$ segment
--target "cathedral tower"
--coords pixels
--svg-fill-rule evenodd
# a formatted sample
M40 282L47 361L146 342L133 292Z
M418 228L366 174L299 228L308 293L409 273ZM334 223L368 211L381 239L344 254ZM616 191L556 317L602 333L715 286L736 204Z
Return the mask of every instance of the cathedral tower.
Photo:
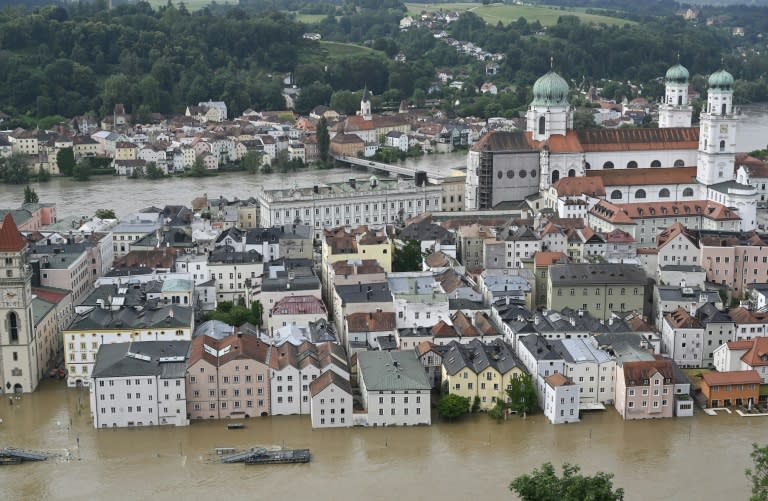
M688 90L689 82L689 73L687 69L679 63L667 70L665 77L665 95L664 100L659 109L659 128L682 127L691 127L692 107L689 102Z
M734 113L733 104L733 89L734 79L732 75L723 69L711 75L708 82L708 96L706 109L701 112L697 167L697 179L701 184L712 185L733 179L736 147L736 127L739 117Z
M526 113L527 131L531 133L534 140L545 141L552 135L565 135L568 130L573 128L573 114L567 99L569 90L567 82L559 75L551 70L538 79L533 86L533 100Z
M31 269L27 262L26 243L10 214L6 214L0 233L0 384L2 393L29 392L35 390L40 378L38 363L38 355L35 348L35 332L32 312Z

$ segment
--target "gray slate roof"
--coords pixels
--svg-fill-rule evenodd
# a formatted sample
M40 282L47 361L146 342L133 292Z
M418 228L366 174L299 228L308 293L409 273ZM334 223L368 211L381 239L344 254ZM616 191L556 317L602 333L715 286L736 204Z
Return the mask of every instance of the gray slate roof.
M431 390L431 386L425 374L424 368L418 359L415 351L366 351L358 353L358 371L368 391L378 391Z
M448 349L443 355L443 364L448 374L453 375L466 368L470 369L473 373L478 374L489 367L494 367L500 374L505 374L516 367L524 370L521 362L514 356L512 346L498 339L486 344L477 339L473 339L469 343L461 344L456 341L449 342Z
M550 279L555 286L600 284L631 284L644 285L648 280L642 267L636 265L626 264L604 263L606 264L559 264L550 266L549 273Z
M168 329L190 327L193 319L193 312L192 308L175 305L171 305L151 309L125 308L118 311L111 311L97 307L86 313L77 316L66 330L94 330L127 329L164 328Z
M146 342L140 342L109 344L101 344L92 373L92 378L132 377L137 376L158 376L163 379L178 378L185 377L187 359L190 346L190 341L150 341ZM172 360L164 360L168 357Z
M338 285L334 288L344 304L349 303L382 302L392 301L392 295L387 282L368 284L358 285Z

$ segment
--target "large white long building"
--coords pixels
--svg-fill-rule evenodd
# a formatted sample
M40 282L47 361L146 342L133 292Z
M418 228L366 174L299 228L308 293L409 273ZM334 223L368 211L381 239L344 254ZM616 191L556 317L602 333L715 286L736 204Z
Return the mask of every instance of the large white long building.
M372 176L368 178L352 178L347 182L331 183L302 188L297 187L262 191L257 196L260 207L260 225L264 227L298 224L308 225L314 229L314 237L320 239L323 229L347 225L366 225L389 224L404 220L427 211L436 212L441 210L442 187L423 181L419 187L415 180L382 178Z

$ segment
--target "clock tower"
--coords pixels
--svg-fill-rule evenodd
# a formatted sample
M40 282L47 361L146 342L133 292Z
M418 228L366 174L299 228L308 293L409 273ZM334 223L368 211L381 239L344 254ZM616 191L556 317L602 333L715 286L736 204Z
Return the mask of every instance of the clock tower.
M4 218L0 233L0 393L30 392L35 389L40 379L39 358L36 347L35 332L32 313L31 270L28 262L26 241L20 233L9 212Z

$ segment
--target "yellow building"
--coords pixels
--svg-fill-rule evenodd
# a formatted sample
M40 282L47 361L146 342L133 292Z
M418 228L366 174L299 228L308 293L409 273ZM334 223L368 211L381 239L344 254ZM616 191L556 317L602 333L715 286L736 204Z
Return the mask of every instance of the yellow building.
M130 142L124 141L120 141L116 143L115 152L115 160L136 160L137 158L138 148L136 144Z
M446 212L460 211L464 211L464 202L463 197L465 192L466 182L466 175L464 172L453 170L450 176L443 179L441 184L442 190L442 202L441 209Z
M464 344L454 341L450 343L448 349L443 356L441 369L443 388L449 393L468 398L472 404L477 396L480 401L480 409L487 411L493 408L496 404L497 400L508 401L506 390L510 388L512 380L520 377L525 374L522 363L513 355L511 346L498 339L486 344L478 339L474 339L468 343Z
M354 260L358 261L367 260L376 260L383 269L388 273L392 271L392 261L393 243L384 229L374 230L369 230L367 226L359 226L355 228L344 227L326 231L322 244L322 277L324 286L328 286L328 269L334 262Z

